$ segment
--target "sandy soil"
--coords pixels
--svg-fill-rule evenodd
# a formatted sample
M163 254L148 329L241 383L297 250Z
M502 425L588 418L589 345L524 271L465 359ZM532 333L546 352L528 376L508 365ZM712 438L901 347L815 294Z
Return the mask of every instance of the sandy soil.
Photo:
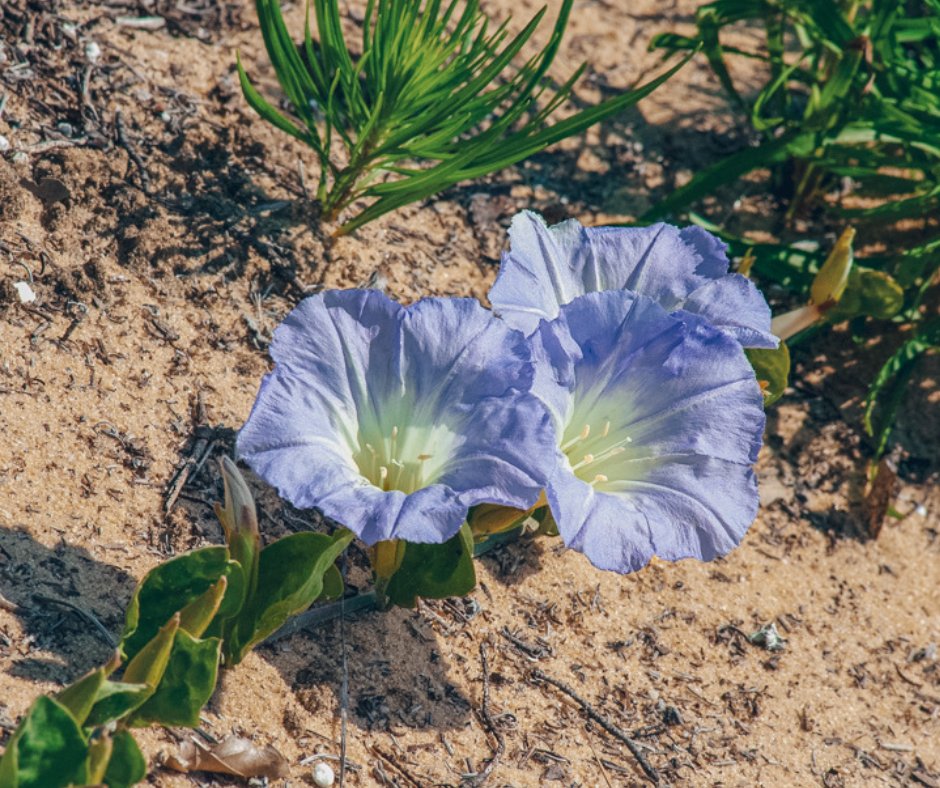
M525 207L594 224L636 216L690 171L745 142L706 67L695 63L638 109L505 173L395 213L330 246L313 226L298 164L315 165L303 148L262 124L245 106L234 78L234 48L240 49L261 84L273 85L249 2L177 2L7 0L0 9L0 132L12 145L0 160L0 593L10 604L0 605L0 730L5 738L36 694L51 691L108 657L106 636L75 611L89 612L115 637L135 581L170 554L221 539L209 505L221 494L215 462L205 462L167 513L167 488L199 437L209 439L212 457L229 450L269 363L264 351L271 329L303 295L320 286L357 286L384 274L390 293L406 301L427 294L485 295L513 212ZM940 538L936 363L908 403L911 416L899 429L897 519L873 523L860 493L872 449L858 422L865 372L892 350L875 342L857 348L840 332L796 355L795 386L770 414L767 444L759 461L764 509L740 549L716 564L658 564L627 578L602 573L552 541L512 544L479 562L480 587L466 600L424 604L419 610L362 615L347 624L349 785L456 785L502 751L489 785L639 785L645 780L633 755L563 691L534 677L535 670L563 683L643 745L645 756L668 783L695 785L940 785ZM205 714L204 730L219 737L233 730L279 748L293 763L293 784L310 784L310 756L339 753L343 641L336 623L259 650L227 675ZM561 77L584 58L593 63L578 100L595 101L656 70L657 58L644 50L654 32L689 28L693 3L579 1L555 72ZM219 784L224 779L172 775L155 765L187 731L143 732L154 785ZM282 504L254 477L266 537L305 527L312 519ZM769 652L746 637L772 621L786 640L783 651ZM156 14L168 20L158 31L128 28L118 18ZM523 18L538 3L492 0L487 8ZM21 305L11 286L30 275L38 300ZM811 227L825 241L833 228Z

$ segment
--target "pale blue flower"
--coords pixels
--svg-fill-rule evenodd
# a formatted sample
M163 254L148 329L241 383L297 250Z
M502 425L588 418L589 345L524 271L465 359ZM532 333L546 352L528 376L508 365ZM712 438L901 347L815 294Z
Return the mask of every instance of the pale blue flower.
M270 352L277 365L265 378L250 417L238 436L238 454L297 508L317 508L358 535L368 544L393 539L427 543L442 543L459 531L470 506L486 502L524 509L532 506L543 488L552 463L554 440L550 418L541 402L529 392L533 377L529 342L472 299L427 299L405 308L375 290L329 292L304 300L276 330Z
M555 321L543 321L532 338L543 356L533 389L549 406L559 437L555 468L546 487L548 504L565 544L582 552L598 567L627 573L642 567L655 555L670 561L690 557L708 560L728 552L740 541L758 511L757 487L753 470L764 426L762 394L740 344L696 315L679 311L670 315L652 299L623 290L586 294L561 307Z
M641 228L585 228L573 219L549 228L539 215L526 211L514 217L509 233L512 248L503 257L498 277L488 296L495 311L512 325L530 335L542 319L555 319L561 306L588 292L627 289L656 300L667 312L681 309L699 315L747 347L775 348L779 342L770 331L771 314L767 303L752 282L742 275L728 273L729 264L724 243L699 227L677 228L663 223Z

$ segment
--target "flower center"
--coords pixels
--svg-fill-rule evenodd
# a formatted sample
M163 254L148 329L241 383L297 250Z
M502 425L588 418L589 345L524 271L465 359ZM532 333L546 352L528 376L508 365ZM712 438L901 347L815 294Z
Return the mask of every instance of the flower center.
M372 484L385 491L399 490L408 494L435 482L450 456L458 436L445 426L396 425L384 430L375 424L372 429L360 429L357 451L354 452L354 459L362 476Z
M604 418L596 421L583 423L578 419L573 419L566 428L561 449L567 457L572 470L578 477L599 489L610 480L609 473L617 471L613 466L618 459L622 459L633 439L627 435L611 434L611 419ZM578 423L583 424L576 433Z

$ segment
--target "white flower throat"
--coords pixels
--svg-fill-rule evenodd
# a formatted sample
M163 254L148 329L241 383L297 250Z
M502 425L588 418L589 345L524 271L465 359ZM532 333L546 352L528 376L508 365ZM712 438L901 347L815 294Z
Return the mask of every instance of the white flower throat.
M360 428L357 445L352 447L355 462L362 476L372 484L385 491L398 490L407 493L412 493L436 481L450 458L458 436L446 426L410 424L404 422L383 430L378 424L364 425Z
M561 448L567 457L572 470L579 478L600 489L617 473L616 460L627 459L626 454L632 439L629 435L611 434L611 421L607 418L592 422L573 418L566 428Z

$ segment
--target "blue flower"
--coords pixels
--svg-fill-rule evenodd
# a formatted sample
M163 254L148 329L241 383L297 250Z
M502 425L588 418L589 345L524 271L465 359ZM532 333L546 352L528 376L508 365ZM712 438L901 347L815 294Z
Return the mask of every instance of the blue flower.
M775 348L779 341L770 333L771 312L762 295L746 277L728 273L729 263L723 242L695 225L682 229L660 223L644 228L585 228L573 219L548 228L540 216L527 211L514 217L510 230L511 251L504 254L498 277L488 296L495 310L514 327L531 335L541 319L554 319L563 305L584 294L597 291L627 289L652 298L668 312L680 309L699 315L747 347Z
M728 552L739 542L756 515L759 500L752 465L758 456L764 424L762 394L740 344L699 317L682 311L670 314L650 298L622 290L587 294L561 307L555 321L543 321L532 338L545 360L539 366L533 391L548 404L559 436L555 468L546 487L548 504L563 540L600 568L629 573L642 567L655 555L672 561L688 557L708 560Z
M237 452L256 472L298 508L317 508L354 532L368 544L397 539L420 543L441 543L457 534L470 506L486 502L525 509L537 500L550 470L555 442L550 418L541 402L529 392L534 377L529 342L472 299L427 299L405 308L377 291L332 291L303 300L276 330L270 352L277 365L263 381L251 415L238 435Z

